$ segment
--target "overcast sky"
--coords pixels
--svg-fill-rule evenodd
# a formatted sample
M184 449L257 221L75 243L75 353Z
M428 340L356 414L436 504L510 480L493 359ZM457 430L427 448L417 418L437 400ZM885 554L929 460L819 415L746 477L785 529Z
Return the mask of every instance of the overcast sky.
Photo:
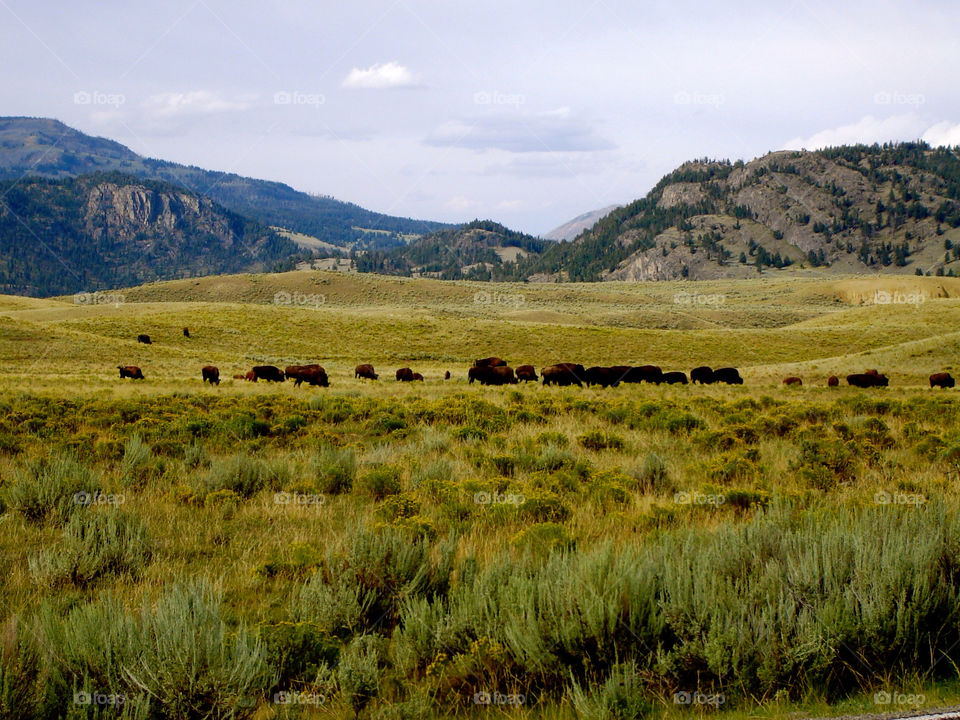
M491 218L523 231L540 234L582 212L642 196L666 173L686 159L706 156L749 159L771 150L863 141L926 139L937 144L960 144L960 3L926 1L666 2L535 0L423 0L261 3L211 0L52 2L45 0L0 0L0 114L55 117L87 133L114 138L144 155L285 182L298 189L330 195L390 214L449 221Z

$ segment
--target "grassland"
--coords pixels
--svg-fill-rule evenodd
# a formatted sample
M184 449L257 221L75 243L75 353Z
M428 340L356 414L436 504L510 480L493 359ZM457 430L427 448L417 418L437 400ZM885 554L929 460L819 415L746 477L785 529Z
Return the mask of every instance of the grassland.
M439 717L495 714L534 718L732 717L899 709L955 702L960 658L960 406L953 392L924 388L929 372L956 369L960 282L939 278L799 279L644 285L498 286L302 272L164 282L73 301L0 298L0 717ZM742 368L743 387L483 388L465 383L469 361L490 353L520 362L656 363L670 369L727 364ZM233 381L230 375L263 363L322 362L333 384L325 389ZM890 389L824 388L824 378L868 368L889 373ZM426 375L423 385L395 384L391 372L405 364ZM351 369L360 361L377 364L381 382L355 381ZM226 379L216 388L200 383L199 367L217 364ZM146 381L119 381L115 365L142 366ZM784 374L803 375L802 389L779 385ZM914 302L876 305L877 291ZM876 704L877 693L891 692L891 705Z

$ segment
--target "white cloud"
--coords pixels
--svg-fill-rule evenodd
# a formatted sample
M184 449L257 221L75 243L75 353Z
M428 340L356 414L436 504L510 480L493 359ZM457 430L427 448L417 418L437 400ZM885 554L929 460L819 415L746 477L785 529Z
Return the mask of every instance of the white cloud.
M215 92L203 90L197 90L184 93L180 92L171 92L156 94L149 97L142 103L142 108L157 118L166 118L186 116L207 115L244 110L251 107L255 96L247 95L239 96L233 99L225 99Z
M380 64L375 64L365 69L353 68L341 84L346 88L365 89L379 89L413 87L417 85L417 81L412 72L407 68L394 61Z
M840 145L881 143L889 141L907 141L919 139L929 125L929 121L925 121L913 113L880 119L869 115L854 123L821 131L805 139L798 137L790 140L784 144L783 149L794 150L806 149L813 150Z
M950 146L948 147L960 146L960 123L952 123L948 121L943 121L932 126L923 134L922 139L931 145L936 146Z
M590 124L583 119L572 117L569 112L561 108L562 112L491 114L475 118L449 121L440 125L425 140L426 145L477 150L497 149L513 153L541 153L590 152L611 149L615 147L610 141L598 135Z
M483 205L479 201L473 200L460 195L450 198L445 204L445 208L451 211L458 212L463 212L479 208Z

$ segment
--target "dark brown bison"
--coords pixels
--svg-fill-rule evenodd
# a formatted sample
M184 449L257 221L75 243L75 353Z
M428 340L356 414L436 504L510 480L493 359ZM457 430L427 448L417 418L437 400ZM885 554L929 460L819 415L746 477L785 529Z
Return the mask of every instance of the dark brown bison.
M208 365L201 369L203 382L208 382L212 385L219 385L220 382L219 371L216 366Z
M329 387L329 381L325 369L321 366L317 364L307 364L309 365L291 366L285 367L284 374L286 378L294 380L294 386L298 387L304 382L312 386Z
M144 376L140 368L136 366L117 366L119 371L119 378L144 379Z
M397 381L405 382L409 382L413 380L414 373L411 368L405 367L397 370L395 375Z
M513 369L506 366L495 366L491 367L473 367L468 370L468 379L471 384L475 379L482 385L494 385L515 384L518 382Z
M652 365L643 365L629 368L624 375L622 381L626 383L638 383L645 382L649 383L660 384L663 379L663 374L660 367Z
M802 386L802 378L794 376L790 376L783 380L783 384L789 386Z
M375 373L373 365L369 364L361 364L355 367L355 378L377 380L379 376Z
M411 381L418 381L423 382L424 378L422 374L420 373L414 372L412 375Z
M874 372L870 372L851 374L846 377L848 384L859 388L880 387L884 387L888 386L888 378L884 375Z
M244 380L252 382L257 382L257 377L255 371L251 370L244 375Z
M698 384L711 384L715 382L714 371L708 366L700 366L691 370L690 375L691 383Z
M830 387L835 387L839 386L839 378L836 376L830 376L827 381L827 385Z
M955 380L949 373L943 372L931 374L929 377L929 383L931 388L938 387L943 389L955 387Z
M720 368L714 371L714 381L717 382L729 384L743 384L743 380L736 368L727 367L725 368Z
M687 384L688 380L686 374L680 371L664 372L661 381L668 384Z
M447 380L451 379L451 374L449 370L445 372L444 379Z
M492 356L493 357L484 358L475 360L473 367L493 367L506 366L508 362L498 357Z
M183 336L187 338L190 338L190 332L188 327L183 327Z
M566 363L558 363L553 365L545 367L541 369L541 378L545 387L552 384L563 386L576 385L582 387L585 374L585 370L582 364Z
M252 371L254 375L254 382L262 379L269 382L284 382L286 378L283 372L278 367L270 365L254 366Z
M586 369L583 376L585 384L589 387L594 385L598 385L604 388L619 385L622 375L618 373L610 367L595 366Z
M152 342L149 335L143 334L138 334L137 339L138 343L147 344L152 344Z
M534 366L530 365L521 365L516 368L516 376L518 381L529 382L537 382L539 378L536 373Z

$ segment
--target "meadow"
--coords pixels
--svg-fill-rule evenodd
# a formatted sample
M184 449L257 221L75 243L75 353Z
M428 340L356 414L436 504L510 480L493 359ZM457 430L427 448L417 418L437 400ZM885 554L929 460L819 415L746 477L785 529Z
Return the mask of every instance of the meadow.
M638 285L493 285L299 272L182 280L88 296L47 300L0 297L0 716L15 718L420 718L499 715L524 718L753 717L908 709L957 702L960 643L960 407L955 392L925 388L929 372L956 371L960 283L942 278L791 279ZM591 364L736 365L744 386L624 386L613 388L478 387L465 382L471 360L492 354L539 367L562 359ZM255 363L325 365L330 389L232 380ZM870 368L889 374L890 388L826 388L824 378ZM396 384L392 370L407 364L427 376L424 384ZM377 365L380 382L355 380L351 369L361 361ZM201 384L199 367L219 365L220 387ZM140 365L144 381L119 380L116 365ZM782 387L787 374L803 376L803 388Z

